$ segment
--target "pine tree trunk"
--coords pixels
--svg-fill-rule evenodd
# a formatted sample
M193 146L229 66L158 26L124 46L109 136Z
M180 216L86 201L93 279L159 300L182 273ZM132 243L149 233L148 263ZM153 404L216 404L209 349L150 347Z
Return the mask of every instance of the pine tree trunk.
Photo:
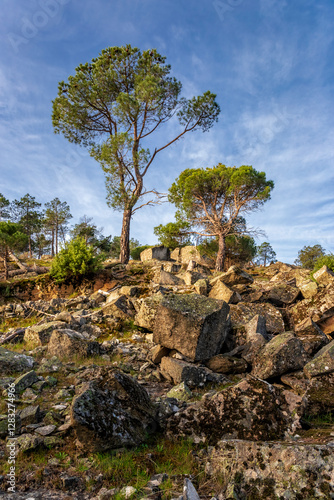
M124 210L123 216L122 231L120 241L120 259L121 263L126 264L128 263L130 256L129 238L130 234L130 224L132 212L131 208L126 210Z
M31 239L31 235L29 235L29 255L31 259L32 257L32 250Z
M3 257L4 262L4 266L5 280L8 280L8 249L9 248L5 247L4 258Z
M52 227L52 236L51 251L51 256L53 259L54 255L54 230Z
M55 233L55 252L57 256L58 254L58 224L56 224Z
M215 271L222 271L224 270L224 266L226 253L225 236L220 234L218 242L219 242L219 246L216 261Z

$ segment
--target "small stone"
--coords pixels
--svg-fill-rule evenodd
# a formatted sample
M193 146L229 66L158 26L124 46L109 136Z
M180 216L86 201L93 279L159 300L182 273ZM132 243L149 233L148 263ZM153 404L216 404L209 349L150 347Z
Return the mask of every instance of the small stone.
M42 436L47 436L53 433L56 428L56 426L54 425L46 425L48 426L40 427L34 431Z
M36 400L37 398L37 396L31 388L27 388L23 393L21 396L21 398L23 401L27 401L32 402Z
M34 384L39 380L37 375L35 371L31 371L22 375L14 381L15 387L15 392L18 394L26 389L30 387Z
M120 494L126 499L130 498L132 496L136 493L137 490L134 487L130 486L125 486L125 487L121 489Z
M187 385L183 382L182 383L172 388L166 395L166 397L170 398L174 398L183 401L188 401L193 395L191 391Z

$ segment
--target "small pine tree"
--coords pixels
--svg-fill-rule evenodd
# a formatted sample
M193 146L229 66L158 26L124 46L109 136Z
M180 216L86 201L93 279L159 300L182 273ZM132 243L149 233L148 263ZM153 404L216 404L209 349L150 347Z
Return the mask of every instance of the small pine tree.
M77 237L65 245L65 246L59 253L53 261L50 274L57 282L62 282L71 277L85 276L96 272L101 269L101 263L99 258L94 253L93 247L87 246L84 237Z

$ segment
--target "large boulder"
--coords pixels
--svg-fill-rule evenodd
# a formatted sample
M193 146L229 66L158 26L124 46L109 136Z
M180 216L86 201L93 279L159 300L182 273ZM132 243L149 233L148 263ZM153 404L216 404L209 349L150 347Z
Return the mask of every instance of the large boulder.
M39 379L35 371L31 370L17 378L14 382L15 392L17 394L19 394L25 390L25 389L30 387L35 383L39 381Z
M190 286L194 285L197 281L201 279L205 279L206 275L200 273L196 271L186 271L186 272L180 275L185 285Z
M214 284L209 294L209 297L212 298L225 301L226 303L233 304L237 303L241 301L241 297L240 294L230 289L229 287L219 280Z
M324 288L319 288L319 291L315 297L299 301L290 308L289 312L295 325L297 325L307 318L311 318L321 329L325 334L331 335L334 331L334 287L328 287Z
M103 315L111 315L115 318L122 319L128 319L134 317L135 313L136 312L131 300L127 295L121 295L111 300L107 300L107 303L101 309Z
M304 299L311 299L317 294L318 290L318 284L311 280L306 280L302 282L298 285L298 286Z
M95 341L88 341L83 334L69 329L64 329L62 330L54 330L51 336L48 346L48 354L52 356L65 357L74 357L72 356L85 357L92 356L100 354L100 344Z
M215 374L208 368L196 365L182 360L169 357L164 357L161 359L160 370L162 375L167 379L171 381L175 384L179 384L183 382L191 388L196 387L202 387L207 383L220 383L226 381L226 379Z
M304 372L308 378L310 378L321 375L332 373L334 372L334 340L325 346L314 356L312 360L307 363L304 367Z
M259 315L255 315L250 322L245 325L246 335L246 343L242 352L242 357L248 364L253 364L254 359L262 348L270 339L269 335L267 334L266 327L266 322L265 317Z
M267 298L275 305L280 307L285 305L289 305L295 302L299 296L300 292L299 288L285 284L279 284L274 287L270 289Z
M147 392L131 377L119 371L100 367L94 375L94 379L84 383L79 389L73 401L70 412L71 424L75 431L78 447L97 452L129 446L136 446L144 442L148 434L152 433L157 428L156 417L156 409L151 402Z
M309 381L307 389L304 395L306 402L305 413L310 416L315 416L323 414L327 414L334 411L334 373L323 375L314 377Z
M42 325L34 325L30 327L25 330L24 339L25 342L30 342L37 345L42 346L47 345L50 339L52 332L56 329L62 329L68 326L62 321L51 321L51 322L40 324Z
M312 356L324 346L329 343L329 339L315 322L313 322L311 318L307 318L295 327L295 332L296 336L300 339L303 344L306 353Z
M135 324L139 326L148 330L153 331L157 310L163 298L163 296L160 292L149 297L139 300L139 310L135 318Z
M160 285L179 286L184 286L185 282L180 278L172 274L172 273L161 270L159 276L158 281Z
M211 445L215 444L221 439L243 439L257 441L280 439L291 429L292 421L288 414L288 406L280 391L264 381L249 377L234 386L225 389L212 396L205 397L199 402L189 406L184 410L177 413L168 419L167 434L172 440L181 436L193 438L195 442L204 442Z
M34 364L34 359L30 356L25 355L10 351L0 346L0 373L2 374L29 371L33 368Z
M184 246L186 247L179 248L179 247L173 250L170 257L177 262L184 264L188 264L192 261L196 261L199 264L210 268L214 268L215 264L214 260L205 255L201 254L198 249L194 246Z
M272 500L276 499L307 500L322 498L323 500L333 498L334 470L333 447L331 443L322 445L272 442L257 443L246 440L223 440L218 443L216 447L209 452L209 456L205 457L205 472L209 476L226 478L223 484L222 498L243 500L252 499Z
M248 366L247 362L243 359L238 358L224 354L219 354L211 358L207 363L206 361L206 366L215 373L232 374L242 373L246 372Z
M283 333L285 329L284 321L281 312L272 305L268 303L262 303L258 304L250 303L240 302L237 304L232 304L230 307L231 322L234 329L244 327L252 320L254 316L259 315L264 317L266 321L266 328L268 333L277 334Z
M319 284L327 286L328 285L334 285L334 272L329 269L326 265L322 266L318 271L313 274L313 277Z
M176 295L172 294L163 298L157 310L153 333L153 338L154 342L168 348L177 350L192 361L198 361L208 359L219 353L227 335L227 316L229 311L229 307L225 302L219 301L195 294L183 295Z
M276 336L270 341L262 347L253 360L253 368L252 373L253 375L262 379L268 379L273 377L277 377L289 371L296 371L304 367L307 361L307 357L301 341L295 336L293 332L287 332Z
M155 246L157 247L148 248L143 251L140 255L140 259L142 262L154 259L163 261L167 261L170 260L170 251L167 247L161 246Z
M232 265L228 270L228 271L222 274L219 279L224 283L227 285L231 286L243 284L250 284L254 282L253 278L247 272L235 265Z

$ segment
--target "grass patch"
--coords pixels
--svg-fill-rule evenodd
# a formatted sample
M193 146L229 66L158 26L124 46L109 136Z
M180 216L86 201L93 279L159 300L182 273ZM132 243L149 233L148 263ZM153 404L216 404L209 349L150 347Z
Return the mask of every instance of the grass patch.
M170 478L162 487L165 494L172 489L173 484L170 477L191 474L194 476L198 473L197 464L192 453L195 446L192 441L184 439L174 442L160 436L156 438L149 444L145 444L133 450L124 450L114 453L99 453L93 456L93 462L95 467L102 472L112 488L120 488L126 485L130 485L139 490L144 487L152 475L162 473L167 473ZM169 496L164 496L164 498L169 498Z
M334 414L331 412L327 412L329 413L314 415L308 415L304 417L304 420L309 423L312 427L319 427L317 428L332 426L334 425Z
M12 329L24 328L27 327L32 326L39 322L41 318L37 315L35 314L25 318L16 317L12 318L3 318L0 322L0 330L5 333L9 330Z

